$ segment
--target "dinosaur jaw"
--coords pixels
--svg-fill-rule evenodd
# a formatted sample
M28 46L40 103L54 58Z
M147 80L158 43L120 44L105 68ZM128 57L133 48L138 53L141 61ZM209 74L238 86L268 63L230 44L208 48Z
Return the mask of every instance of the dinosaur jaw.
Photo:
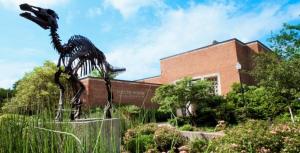
M20 12L20 16L21 16L37 24L44 29L48 29L50 28L48 23L45 19L41 18L43 17L43 11L36 7L26 4L21 4L20 7L21 10L25 12L21 13Z
M33 22L37 24L44 29L49 29L49 26L47 26L47 22L44 21L40 19L39 18L32 15L30 14L32 13L26 12L22 13L19 15L27 19L32 21Z

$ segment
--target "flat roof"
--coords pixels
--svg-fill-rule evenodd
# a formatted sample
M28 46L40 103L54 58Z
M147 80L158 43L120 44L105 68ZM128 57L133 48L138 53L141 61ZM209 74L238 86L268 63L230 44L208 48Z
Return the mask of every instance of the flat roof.
M162 58L159 60L163 60L173 57L184 54L192 52L199 51L202 49L208 48L213 46L222 44L232 41L236 41L243 45L251 44L252 43L256 43L254 42L258 43L267 50L271 51L271 49L264 45L264 44L257 40L245 43L236 38L231 38L233 39L229 39L224 41L218 42L214 44L212 44L198 48L187 51L172 55Z
M133 81L136 81L148 79L159 77L161 76L159 75L155 76L147 77L141 79L135 80Z
M253 41L245 43L246 44L256 43L260 44L263 48L269 51L273 51L272 50L261 42L257 40Z

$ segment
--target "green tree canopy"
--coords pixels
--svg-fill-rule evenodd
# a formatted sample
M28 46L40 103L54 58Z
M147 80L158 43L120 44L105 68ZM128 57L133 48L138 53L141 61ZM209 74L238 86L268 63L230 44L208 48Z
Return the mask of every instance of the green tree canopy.
M190 106L187 104L193 104L198 103L202 100L207 98L213 95L212 92L212 87L210 83L211 82L201 80L195 81L188 77L187 77L182 80L179 81L174 84L168 84L160 86L156 91L152 101L157 103L160 105L159 110L163 112L174 112L174 111L179 108L186 109Z
M2 102L3 103L5 99L10 98L13 96L13 90L9 89L0 88L0 106Z
M89 76L94 77L103 78L104 76L103 71L100 71L96 69L94 70L93 70ZM117 74L118 73L109 73L109 78L112 79L116 78Z
M233 90L226 95L227 104L233 105L234 111L236 118L240 121L242 121L248 118L255 119L272 119L281 114L287 112L288 104L286 98L282 96L281 95L276 88L260 86L261 87L253 86L248 86L244 85L243 87L244 89L242 94L241 89L241 88L240 84L235 84L232 86Z
M293 25L289 24L284 24L283 27L278 34L273 35L269 40L271 42L271 46L272 50L276 52L280 57L287 59L297 56L299 57L300 55L300 24Z
M300 51L300 25L292 25L284 24L283 28L277 35L273 35L270 39L271 45L274 52L270 52L259 54L254 57L255 64L254 68L251 73L257 81L258 85L266 87L271 87L276 89L283 94L281 95L289 100L294 100L295 98L299 98L300 86Z
M284 24L283 29L277 34L272 36L269 40L271 42L271 46L274 52L268 52L256 55L254 58L255 63L254 68L251 72L251 74L255 79L260 87L263 87L266 95L269 95L274 98L279 97L283 100L285 104L276 106L282 111L288 106L290 112L292 117L292 109L297 110L299 109L300 104L299 100L300 96L300 36L300 24L294 25ZM267 104L271 105L271 103L262 101L262 105Z
M6 103L3 107L3 111L16 112L27 113L31 114L46 110L47 109L53 111L58 101L59 94L59 90L57 86L54 82L54 75L57 69L55 64L47 60L43 65L44 66L34 68L33 72L26 73L22 79L18 81L16 88L16 95L12 98L12 102ZM62 80L66 85L66 75Z
M207 125L209 126L217 124L217 120L225 120L230 122L234 122L234 118L231 112L233 110L227 106L222 96L215 95L211 82L204 80L199 80L195 81L190 78L191 77L187 77L179 81L174 84L163 85L156 89L155 95L151 100L159 104L159 111L171 113L175 116L176 109L180 109L184 110L182 115L184 119L191 124L196 125ZM192 105L193 111L194 112L190 112L188 108Z

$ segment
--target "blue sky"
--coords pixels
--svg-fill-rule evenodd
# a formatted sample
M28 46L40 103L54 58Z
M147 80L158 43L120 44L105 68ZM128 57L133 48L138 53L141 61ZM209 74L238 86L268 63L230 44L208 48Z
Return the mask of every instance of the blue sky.
M145 77L160 75L159 59L171 55L210 44L214 40L221 41L233 38L237 38L245 42L256 40L262 41L268 45L266 40L270 35L271 31L275 32L279 30L284 22L291 23L299 23L300 13L300 1L276 0L261 1L255 0L234 1L226 0L203 1L189 0L81 0L0 0L0 14L1 18L0 39L0 87L10 88L15 81L21 78L25 72L29 72L36 66L40 66L46 60L56 61L58 56L50 44L49 31L44 30L33 23L18 16L20 12L17 5L24 2L34 5L55 10L59 16L59 33L63 42L67 42L68 38L75 34L79 34L87 37L101 50L105 53L110 63L115 66L128 68L126 72L117 77L123 79L133 80Z

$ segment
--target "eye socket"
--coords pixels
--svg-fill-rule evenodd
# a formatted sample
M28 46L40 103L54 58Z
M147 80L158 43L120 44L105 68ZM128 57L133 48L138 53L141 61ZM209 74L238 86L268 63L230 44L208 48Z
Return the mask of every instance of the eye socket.
M47 13L52 15L54 12L53 10L49 9L48 8Z
M59 19L58 15L55 13L56 12L50 9L47 9L47 13L54 17L55 18Z

